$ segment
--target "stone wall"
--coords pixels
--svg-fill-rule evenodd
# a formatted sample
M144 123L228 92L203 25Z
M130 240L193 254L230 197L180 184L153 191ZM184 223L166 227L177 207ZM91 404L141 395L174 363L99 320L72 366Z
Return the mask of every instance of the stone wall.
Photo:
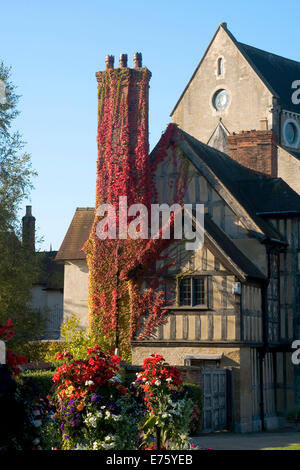
M273 98L271 93L238 49L224 27L221 27L209 47L199 66L193 75L184 93L172 114L172 121L178 124L181 128L201 141L207 143L221 120L225 127L230 133L253 129L260 129L264 121L264 128L271 129L273 125L273 114L271 110L273 106ZM229 93L229 102L226 107L218 110L213 106L213 98L216 92L223 89ZM223 70L221 74L217 74L219 57L223 59Z

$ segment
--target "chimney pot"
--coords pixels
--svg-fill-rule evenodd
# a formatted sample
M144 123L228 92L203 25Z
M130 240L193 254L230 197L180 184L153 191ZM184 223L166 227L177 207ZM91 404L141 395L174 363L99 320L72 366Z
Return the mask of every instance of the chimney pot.
M114 67L114 56L112 55L107 55L105 58L105 65L106 69L113 69Z
M127 61L128 59L127 54L121 54L119 58L119 64L121 68L127 67Z
M140 53L135 53L133 56L134 68L141 68L142 66L142 54Z
M32 216L32 206L26 206L26 216Z

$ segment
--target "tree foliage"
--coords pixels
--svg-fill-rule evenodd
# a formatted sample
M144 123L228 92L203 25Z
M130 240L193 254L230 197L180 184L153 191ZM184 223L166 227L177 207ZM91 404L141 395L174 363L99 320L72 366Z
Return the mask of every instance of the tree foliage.
M23 249L20 237L20 225L18 219L18 211L24 199L32 188L32 179L36 174L31 165L30 154L22 152L24 143L19 132L13 129L14 120L18 115L17 105L19 97L15 92L15 87L10 80L11 70L0 61L0 82L4 83L5 97L1 99L0 106L0 249L1 253L0 260L0 324L5 322L8 318L12 318L15 325L15 333L14 343L21 343L27 340L34 339L39 329L39 315L31 311L28 306L32 285L38 274L38 269L34 255Z

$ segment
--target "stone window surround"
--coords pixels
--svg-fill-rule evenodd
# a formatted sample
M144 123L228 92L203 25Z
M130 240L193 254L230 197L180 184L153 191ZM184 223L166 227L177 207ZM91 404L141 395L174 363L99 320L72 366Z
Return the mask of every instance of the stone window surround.
M282 128L282 134L283 144L287 147L294 149L298 149L300 142L300 115L299 115L285 111L283 111L283 115L285 115L289 116L284 122ZM292 144L287 141L285 136L285 132L286 126L290 123L291 123L295 126L297 133L297 137L294 143ZM295 119L295 118L299 118L299 122Z

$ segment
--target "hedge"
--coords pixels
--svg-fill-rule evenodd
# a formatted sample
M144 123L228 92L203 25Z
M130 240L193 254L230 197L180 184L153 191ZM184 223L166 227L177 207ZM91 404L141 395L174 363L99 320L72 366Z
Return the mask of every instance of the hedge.
M52 379L53 371L49 370L24 370L21 374L17 379L17 383L24 394L29 398L39 398L47 396L50 392L50 390L54 384Z

